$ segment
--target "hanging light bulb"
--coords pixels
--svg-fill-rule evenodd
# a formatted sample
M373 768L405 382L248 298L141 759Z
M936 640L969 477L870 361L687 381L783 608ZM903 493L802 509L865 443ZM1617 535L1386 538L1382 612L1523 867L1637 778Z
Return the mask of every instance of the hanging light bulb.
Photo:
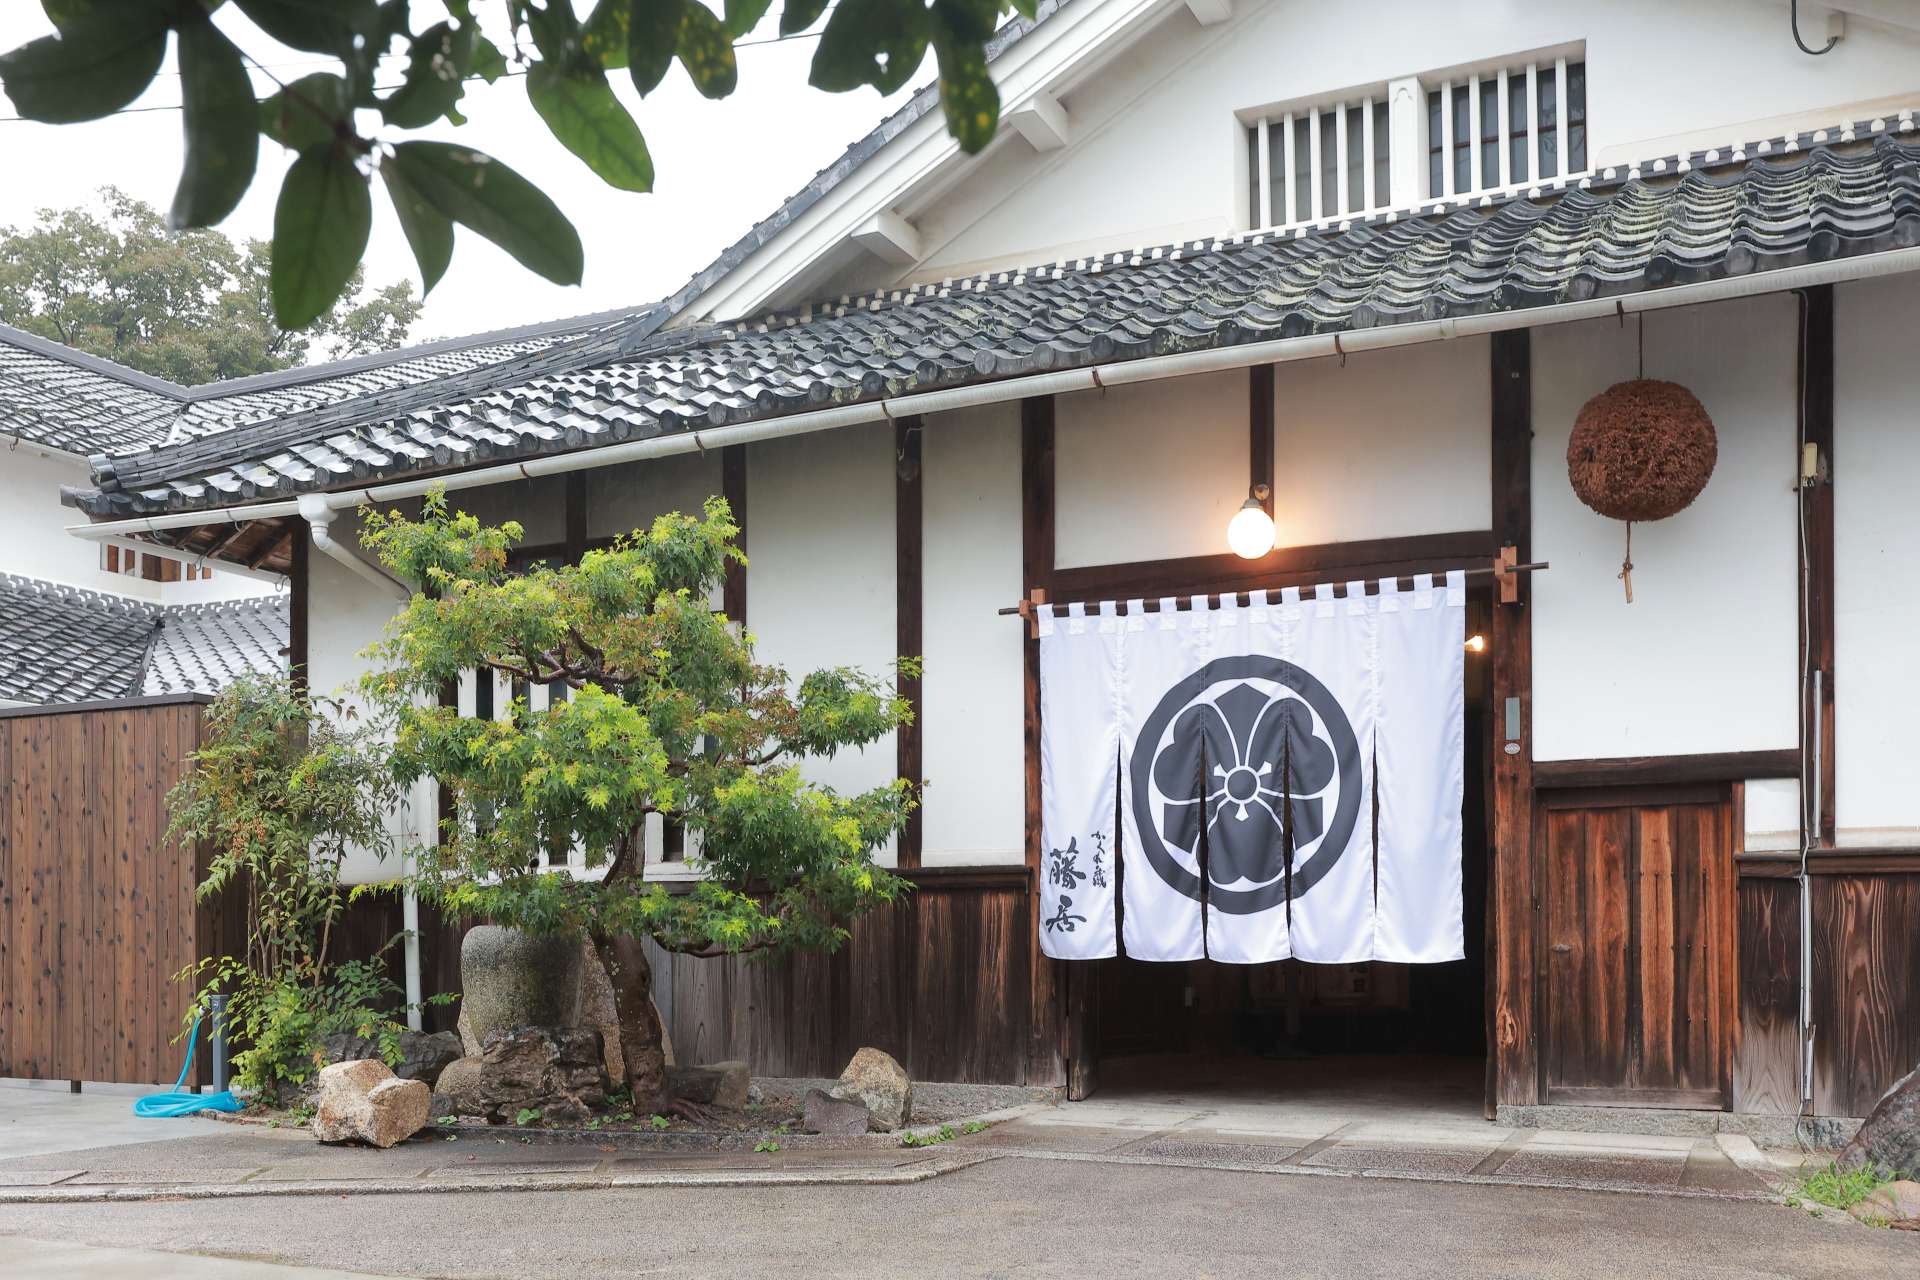
M1229 546L1237 556L1248 559L1258 559L1272 551L1275 544L1275 523L1262 505L1271 492L1267 485L1255 485L1249 498L1231 519L1227 531Z

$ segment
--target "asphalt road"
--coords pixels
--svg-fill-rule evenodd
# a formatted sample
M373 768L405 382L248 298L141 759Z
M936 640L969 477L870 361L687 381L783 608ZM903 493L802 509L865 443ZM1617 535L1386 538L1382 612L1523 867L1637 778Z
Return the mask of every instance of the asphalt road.
M1920 1274L1920 1236L1834 1223L1771 1204L1563 1190L1259 1174L1009 1157L908 1187L707 1188L27 1206L0 1206L0 1235L177 1251L413 1277L596 1277L668 1275L680 1280L714 1276L1178 1276L1185 1280L1230 1276L1556 1277L1912 1277ZM62 1265L61 1275L127 1275L121 1255L100 1254L97 1270ZM12 1280L36 1280L31 1271L2 1268Z

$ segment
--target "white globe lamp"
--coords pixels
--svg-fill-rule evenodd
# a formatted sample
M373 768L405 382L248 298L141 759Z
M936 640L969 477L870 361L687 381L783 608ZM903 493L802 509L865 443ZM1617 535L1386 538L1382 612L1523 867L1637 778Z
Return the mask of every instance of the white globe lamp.
M1262 504L1270 492L1266 485L1259 485L1254 488L1250 497L1230 520L1227 531L1228 544L1235 555L1247 559L1259 559L1273 550L1275 543L1275 523Z

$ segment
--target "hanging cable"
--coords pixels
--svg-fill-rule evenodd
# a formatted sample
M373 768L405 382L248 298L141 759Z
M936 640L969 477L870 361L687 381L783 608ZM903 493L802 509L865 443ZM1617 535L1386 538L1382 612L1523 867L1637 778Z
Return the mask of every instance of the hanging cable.
M1831 52L1841 38L1837 35L1829 36L1826 45L1817 50L1809 47L1801 36L1798 20L1798 0L1790 0L1790 21L1794 40L1801 52L1810 56L1820 56Z

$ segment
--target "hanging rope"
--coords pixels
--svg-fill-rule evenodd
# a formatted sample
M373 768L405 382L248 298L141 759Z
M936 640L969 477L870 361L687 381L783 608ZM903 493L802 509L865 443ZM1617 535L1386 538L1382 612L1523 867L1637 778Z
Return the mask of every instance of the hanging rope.
M1631 576L1633 565L1631 558L1631 541L1632 521L1625 521L1626 533L1626 550L1621 571L1617 576L1624 584L1626 603L1631 604L1633 600L1633 592Z

